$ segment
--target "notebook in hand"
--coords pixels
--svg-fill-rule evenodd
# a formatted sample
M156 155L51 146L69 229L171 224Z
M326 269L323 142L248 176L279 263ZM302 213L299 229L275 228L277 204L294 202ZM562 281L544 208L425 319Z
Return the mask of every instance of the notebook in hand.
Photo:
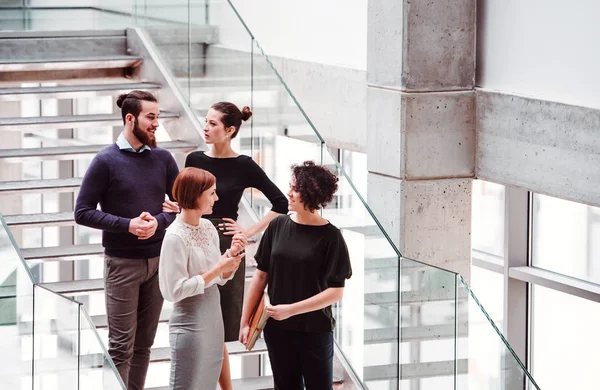
M254 310L251 317L250 322L250 326L248 336L248 342L245 348L249 351L251 351L255 344L269 316L266 310L266 307L269 303L269 299L267 294L264 292L257 306Z

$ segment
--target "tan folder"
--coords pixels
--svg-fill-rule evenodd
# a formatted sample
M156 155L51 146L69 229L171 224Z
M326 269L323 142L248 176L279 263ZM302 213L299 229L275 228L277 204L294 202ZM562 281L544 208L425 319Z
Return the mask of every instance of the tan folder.
M246 348L248 351L252 350L263 329L266 322L269 317L269 315L266 310L266 307L269 303L269 299L267 294L264 292L258 304L252 313L250 321L250 325L248 337L248 342Z

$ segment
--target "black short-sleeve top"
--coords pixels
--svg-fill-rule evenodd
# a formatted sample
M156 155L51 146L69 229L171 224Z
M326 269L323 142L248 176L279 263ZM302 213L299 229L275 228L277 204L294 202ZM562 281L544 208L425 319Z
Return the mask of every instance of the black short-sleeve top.
M344 287L346 279L351 277L352 271L347 246L339 229L330 223L322 226L305 225L294 222L289 215L282 215L271 221L262 238L255 257L258 269L268 274L268 294L272 305L295 303L314 296L331 287ZM294 316L282 321L269 319L269 324L286 329L304 332L331 332L335 326L331 306L319 310Z
M237 221L238 213L238 206L245 188L255 188L262 192L270 201L274 212L284 214L288 212L288 202L286 197L279 189L267 176L260 166L253 161L249 156L241 155L231 158L215 158L207 156L203 151L189 153L186 159L185 167L194 167L206 170L214 175L217 179L216 190L219 199L214 205L212 214L205 216L211 218L231 218Z

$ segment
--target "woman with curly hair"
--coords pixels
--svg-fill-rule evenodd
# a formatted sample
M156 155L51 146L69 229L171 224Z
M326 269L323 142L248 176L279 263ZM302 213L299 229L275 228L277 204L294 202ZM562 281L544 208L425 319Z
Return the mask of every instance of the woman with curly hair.
M266 309L270 317L264 329L264 336L270 359L276 389L293 390L305 388L309 390L332 389L333 375L333 330L335 326L331 305L342 298L346 278L350 278L352 273L348 251L343 237L339 229L318 214L318 210L329 203L337 189L337 177L326 168L307 160L303 165L294 166L288 194L290 215L279 216L270 223L264 234L255 257L258 264L247 293L240 326L240 342L247 345L251 312L258 303L266 286L271 305Z

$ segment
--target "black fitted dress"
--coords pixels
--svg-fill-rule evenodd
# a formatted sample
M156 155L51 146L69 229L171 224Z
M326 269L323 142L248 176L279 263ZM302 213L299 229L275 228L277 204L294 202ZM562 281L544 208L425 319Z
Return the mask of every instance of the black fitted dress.
M211 158L201 151L190 153L187 157L185 166L203 169L213 174L217 180L216 189L219 200L215 203L212 214L204 217L211 221L216 226L223 222L222 218L230 218L237 221L238 215L238 206L245 188L254 188L260 191L268 198L272 205L272 211L282 214L288 213L288 203L287 199L274 183L269 179L265 173L249 156L241 155L231 158ZM242 262L233 279L223 286L219 286L226 342L238 340L240 322L243 304L245 272L245 263ZM217 229L219 233L221 254L225 252L231 245L232 236L224 235L222 230Z

